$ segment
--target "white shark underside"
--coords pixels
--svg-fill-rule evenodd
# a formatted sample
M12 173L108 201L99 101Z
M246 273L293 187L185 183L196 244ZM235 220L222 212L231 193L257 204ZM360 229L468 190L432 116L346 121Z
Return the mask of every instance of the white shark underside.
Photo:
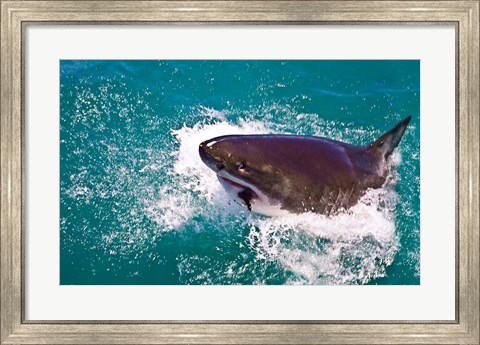
M270 198L254 186L255 185L248 184L225 172L219 172L217 176L222 186L232 197L234 201L242 205L245 205L250 211L269 216L287 216L293 214L287 210L283 209L281 203L270 199ZM248 200L239 196L247 189L252 191L254 196Z

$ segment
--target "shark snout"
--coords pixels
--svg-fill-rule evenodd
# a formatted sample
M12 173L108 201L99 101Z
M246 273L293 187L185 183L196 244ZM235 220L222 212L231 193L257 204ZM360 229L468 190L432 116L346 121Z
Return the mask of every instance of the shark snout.
M214 149L212 146L214 145L216 141L212 139L213 140L209 140L202 142L199 146L199 154L202 160L208 167L216 172L217 172L223 168L224 166L219 160L215 159L215 158L213 154Z

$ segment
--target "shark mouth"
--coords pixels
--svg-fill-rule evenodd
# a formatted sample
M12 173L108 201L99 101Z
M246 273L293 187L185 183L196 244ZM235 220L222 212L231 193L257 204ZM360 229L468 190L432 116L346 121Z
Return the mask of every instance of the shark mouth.
M217 175L218 179L226 191L241 199L250 212L252 209L252 200L257 199L258 195L250 187L243 184L236 179L235 181L231 179L224 176Z
M223 169L220 169L217 173L217 178L225 190L232 196L234 201L239 204L247 207L249 211L270 216L287 216L291 213L281 208L281 203L271 199L259 189L255 186L232 175Z

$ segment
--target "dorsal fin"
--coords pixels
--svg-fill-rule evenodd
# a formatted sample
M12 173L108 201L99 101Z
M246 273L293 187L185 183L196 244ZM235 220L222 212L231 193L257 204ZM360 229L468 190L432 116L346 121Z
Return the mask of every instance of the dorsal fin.
M385 162L392 153L399 143L410 121L411 116L408 117L399 122L397 125L385 133L370 145L370 148L373 152L376 158L380 162Z

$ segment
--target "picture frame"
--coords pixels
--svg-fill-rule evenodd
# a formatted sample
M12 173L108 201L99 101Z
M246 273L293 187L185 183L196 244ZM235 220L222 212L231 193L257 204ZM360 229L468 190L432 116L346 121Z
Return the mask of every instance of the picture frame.
M480 340L479 313L480 278L479 273L479 131L480 127L479 96L479 1L216 1L7 1L1 0L1 173L0 344L164 344L168 343L203 344L410 344L478 344ZM226 24L253 23L274 24L396 25L453 23L456 28L456 94L457 129L456 152L457 169L456 176L456 317L455 321L319 321L134 321L25 321L25 244L24 203L26 191L24 157L24 89L24 29L31 23L54 23L63 24L163 24Z

